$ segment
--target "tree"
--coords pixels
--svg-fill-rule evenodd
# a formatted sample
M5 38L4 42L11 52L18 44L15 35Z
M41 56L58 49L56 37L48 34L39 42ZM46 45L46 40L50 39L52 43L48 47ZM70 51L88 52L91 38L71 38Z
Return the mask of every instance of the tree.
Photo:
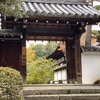
M36 54L36 58L40 58L46 56L44 55L44 51L45 47L44 49L45 45L41 44L38 44L34 46L34 50L36 51L35 54Z
M100 5L97 5L94 7L98 10L100 10Z
M45 51L44 54L46 58L48 56L55 51L58 45L56 42L49 42L51 43L48 42L45 46Z
M33 50L34 46L35 45L31 44L30 45L27 49L26 47L27 59L27 63L32 63L35 58L35 50Z
M9 16L22 17L23 14L22 13L20 9L22 5L20 4L22 3L21 0L0 0L0 13L5 16Z
M100 31L96 30L93 30L92 33L92 38L93 38L97 39L97 43L98 41L100 44Z
M36 52L36 58L45 58L51 54L53 52L54 52L57 47L58 44L55 42L50 42L49 44L49 41L46 45L40 44L35 45L34 49Z
M32 83L30 84L35 83L49 83L51 79L52 81L53 79L53 75L54 77L53 73L53 69L52 68L55 64L55 62L53 60L49 59L49 60L41 58L42 57L38 57L39 59L36 58L35 53L35 49L33 48L35 48L33 44L29 44L31 45L26 49L27 51L27 83ZM38 52L42 51L41 46L43 45L37 45L38 49ZM44 45L43 46L44 48Z
M86 25L86 35L85 44L86 46L90 46L91 44L91 40L92 30L92 26L90 25Z
M49 60L45 59L38 59L36 60L30 64L27 68L27 83L33 84L37 84L48 83L51 81L49 80L53 80L53 75L54 77L53 72L54 74L52 67L53 66L55 65L54 61L50 59Z
M92 25L87 25L86 28L86 35L85 44L86 46L90 46L91 45L91 41L92 31ZM98 11L100 8L100 4L99 6L95 6L95 7ZM100 0L90 0L93 5L93 1L100 1Z

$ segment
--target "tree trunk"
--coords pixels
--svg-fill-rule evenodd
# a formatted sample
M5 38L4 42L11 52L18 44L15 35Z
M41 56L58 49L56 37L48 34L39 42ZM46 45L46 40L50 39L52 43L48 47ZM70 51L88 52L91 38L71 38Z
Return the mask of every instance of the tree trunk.
M91 25L87 25L86 28L86 36L85 45L87 46L91 46L91 39L92 29L91 31L92 27Z

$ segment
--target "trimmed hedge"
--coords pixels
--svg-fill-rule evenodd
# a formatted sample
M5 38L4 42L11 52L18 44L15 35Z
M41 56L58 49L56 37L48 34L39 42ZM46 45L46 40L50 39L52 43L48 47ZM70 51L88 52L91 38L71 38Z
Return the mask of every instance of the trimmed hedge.
M23 92L22 94L23 82L22 77L18 71L14 69L7 67L0 67L0 100L23 100Z

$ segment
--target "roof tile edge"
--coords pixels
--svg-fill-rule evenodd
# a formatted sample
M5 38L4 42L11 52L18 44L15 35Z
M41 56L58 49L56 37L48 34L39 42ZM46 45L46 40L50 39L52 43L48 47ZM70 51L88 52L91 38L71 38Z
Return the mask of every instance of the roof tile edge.
M44 3L53 3L66 4L87 4L89 3L84 0L21 0L24 2L31 2Z

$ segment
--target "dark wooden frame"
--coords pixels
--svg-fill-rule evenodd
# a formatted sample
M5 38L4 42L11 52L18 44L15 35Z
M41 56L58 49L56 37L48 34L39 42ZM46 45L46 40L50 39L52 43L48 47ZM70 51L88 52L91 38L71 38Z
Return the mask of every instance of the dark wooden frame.
M2 16L2 28L9 29L14 29L18 30L22 32L23 37L21 41L22 47L22 57L21 55L22 63L22 70L20 71L23 77L25 83L26 79L26 40L32 40L30 39L38 40L59 41L65 41L66 43L66 62L67 68L66 66L68 82L71 80L74 80L78 82L78 83L82 83L82 77L81 60L80 44L80 40L79 40L82 33L85 32L85 28L86 24L96 24L96 22L100 21L100 19L91 19L93 18L87 19L82 19L78 18L70 19L69 18L67 19L63 17L62 18L54 17L56 18L48 17L44 17L40 16L42 17L36 17L24 18L16 20L14 17L9 17L5 19Z

